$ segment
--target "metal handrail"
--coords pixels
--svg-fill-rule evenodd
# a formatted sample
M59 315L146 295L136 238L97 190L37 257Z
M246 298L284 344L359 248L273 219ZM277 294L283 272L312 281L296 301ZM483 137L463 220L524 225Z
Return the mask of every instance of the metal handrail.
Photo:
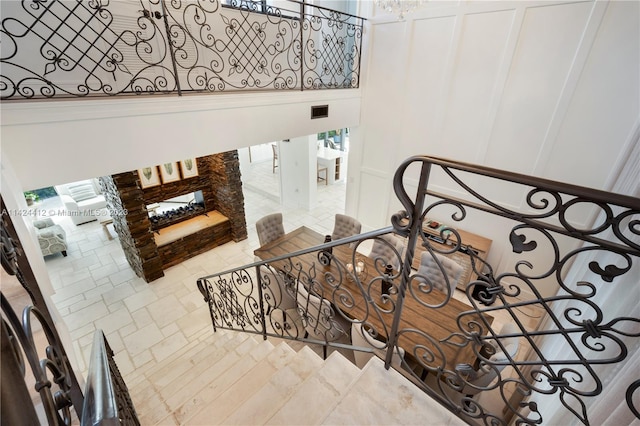
M87 379L85 387L85 397L81 425L85 426L102 425L106 426L123 424L130 425L140 425L136 413L123 380L114 364L113 353L109 347L102 330L95 330Z
M104 336L102 330L96 330L94 336L85 391L85 399L83 408L82 425L115 425L119 424L119 417L115 394L114 386L112 382Z

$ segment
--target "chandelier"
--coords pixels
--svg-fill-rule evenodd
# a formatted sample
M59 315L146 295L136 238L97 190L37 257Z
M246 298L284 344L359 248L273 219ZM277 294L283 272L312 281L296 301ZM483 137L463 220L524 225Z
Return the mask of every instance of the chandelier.
M405 14L411 12L419 6L426 2L426 0L377 0L376 4L379 7L390 13L394 13L398 15L398 20L404 20Z

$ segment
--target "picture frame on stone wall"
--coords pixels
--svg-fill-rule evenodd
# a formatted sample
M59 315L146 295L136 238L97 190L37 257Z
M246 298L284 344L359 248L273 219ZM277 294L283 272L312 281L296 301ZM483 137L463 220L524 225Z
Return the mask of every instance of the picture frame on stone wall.
M165 184L173 182L180 180L180 173L178 169L178 162L168 162L170 163L165 163L159 166L162 180L162 183Z
M138 169L138 173L142 189L157 186L161 184L160 177L158 170L158 166L149 166L151 167L146 167Z
M198 172L197 163L195 158L191 158L180 161L180 166L182 174L182 178L185 179L194 177L198 176Z

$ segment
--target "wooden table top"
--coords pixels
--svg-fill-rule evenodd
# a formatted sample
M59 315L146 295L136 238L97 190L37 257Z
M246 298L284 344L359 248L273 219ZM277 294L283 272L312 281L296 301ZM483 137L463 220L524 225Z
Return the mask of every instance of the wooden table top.
M385 313L385 309L389 310L397 296L391 296L391 301L382 299L380 289L382 271L376 270L373 259L352 250L345 246L338 246L333 249L334 261L328 266L323 266L318 260L316 252L308 253L291 260L280 260L269 264L289 273L309 274L322 285L325 292L324 297L352 318L363 319L372 324L383 337L388 336L393 318L393 312ZM439 366L453 370L458 363L474 364L476 357L470 344L462 348L451 344L440 342L456 333L462 333L457 321L463 326L474 320L483 324L477 313L473 312L473 308L459 300L452 298L442 306L446 296L436 290L429 294L419 293L415 282L412 287L416 296L422 301L433 307L425 306L413 296L409 290L405 299L402 318L398 331L400 346L412 355L414 348L423 345L433 351L435 359L428 365ZM303 226L255 250L254 254L263 260L266 260L325 243L324 235ZM364 262L366 273L360 281L375 304L382 309L377 310L367 303L356 281L346 277L347 272L346 263L352 263ZM340 295L346 291L352 298L352 304L341 303ZM483 313L483 319L491 325L493 318L489 315ZM454 336L451 341L459 343L466 339ZM393 282L399 283L400 277ZM331 278L335 278L336 282L331 282Z

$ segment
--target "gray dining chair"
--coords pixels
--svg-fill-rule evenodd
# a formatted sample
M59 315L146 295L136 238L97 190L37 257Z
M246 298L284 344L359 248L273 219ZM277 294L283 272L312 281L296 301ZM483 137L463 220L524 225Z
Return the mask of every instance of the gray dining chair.
M386 345L384 342L374 339L365 329L361 323L352 323L351 330L351 339L352 345L365 348L369 347L373 349L373 352L367 352L355 350L353 351L355 364L362 370L365 366L374 355L384 360L386 356ZM405 352L403 348L394 348L394 351L391 362L392 366L399 370L402 366L402 362Z
M332 240L336 240L348 237L359 234L361 231L362 226L360 222L356 219L347 215L341 214L336 214L333 232L331 236Z
M496 379L510 362L517 354L519 347L519 338L518 334L521 332L517 325L513 323L505 323L501 328L498 335L514 335L512 336L499 339L504 351L496 342L486 343L494 348L495 353L489 357L488 362L481 361L476 369L468 364L458 364L455 369L466 382L460 392L470 398L482 391L490 387L491 383Z
M283 223L283 217L281 213L274 213L263 217L257 221L255 225L259 240L260 246L263 246L285 234Z
M291 309L296 309L297 305L295 296L295 286L287 288L285 276L283 272L271 267L262 264L259 268L263 291L263 298L267 308L267 315L276 308L285 312Z
M427 278L437 290L447 294L447 287L452 295L462 275L463 267L453 260L441 255L435 253L432 255L428 250L422 253L420 264L417 273L417 274ZM435 259L434 256L436 257L442 266L442 270ZM446 274L446 279L443 273L443 269Z
M386 265L390 264L396 271L400 269L401 256L402 256L404 249L404 243L402 239L393 234L385 234L374 239L373 245L368 257L372 259L377 263L382 261Z
M328 342L338 341L349 344L350 338L350 322L336 311L328 300L307 291L302 283L298 283L297 298L298 314L302 319L302 323L307 333L307 337L321 341ZM326 360L327 354L327 345L323 345L323 355Z

